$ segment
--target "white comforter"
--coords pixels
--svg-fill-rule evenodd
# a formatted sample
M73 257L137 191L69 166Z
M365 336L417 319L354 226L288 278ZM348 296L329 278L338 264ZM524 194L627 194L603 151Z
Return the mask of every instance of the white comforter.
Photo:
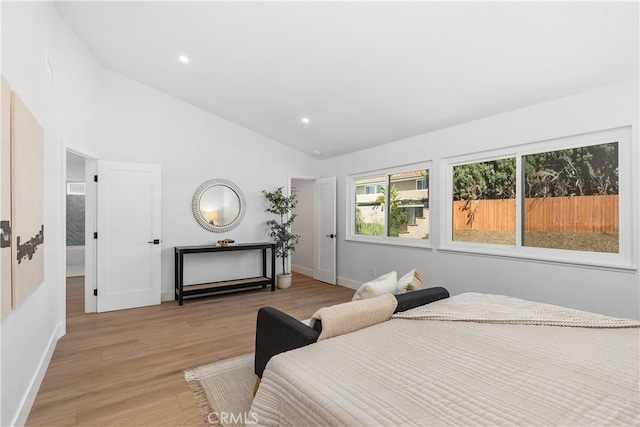
M276 356L269 362L251 410L257 415L259 425L271 426L378 425L399 426L468 425L554 425L575 426L640 425L639 367L640 363L640 330L636 328L618 329L598 329L532 325L393 319L381 324Z

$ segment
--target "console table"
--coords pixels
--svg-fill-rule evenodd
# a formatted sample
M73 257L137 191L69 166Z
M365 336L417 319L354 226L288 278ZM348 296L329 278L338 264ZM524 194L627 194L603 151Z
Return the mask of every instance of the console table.
M175 246L175 298L181 306L185 297L193 296L238 290L247 290L260 286L265 289L267 285L271 285L271 292L275 291L275 244L271 243L247 243L228 246L204 245L202 246ZM183 278L184 256L189 254L202 253L213 253L243 251L250 250L262 250L262 276L189 285L185 286ZM270 250L271 260L271 277L267 277L267 250Z

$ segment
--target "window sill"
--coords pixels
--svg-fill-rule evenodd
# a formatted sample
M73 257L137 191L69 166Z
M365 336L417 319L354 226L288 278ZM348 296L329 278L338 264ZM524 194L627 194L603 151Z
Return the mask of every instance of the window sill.
M369 243L381 245L392 246L405 247L431 250L432 248L430 239L408 239L392 237L378 236L367 236L353 235L345 237L345 241L349 241L363 243Z
M598 253L589 253L574 251L557 250L540 248L526 248L510 246L494 245L490 248L485 245L458 245L454 243L442 246L437 248L439 252L462 254L477 256L484 256L496 258L534 262L553 265L563 265L604 270L611 270L632 273L638 270L637 266L625 259L620 254Z

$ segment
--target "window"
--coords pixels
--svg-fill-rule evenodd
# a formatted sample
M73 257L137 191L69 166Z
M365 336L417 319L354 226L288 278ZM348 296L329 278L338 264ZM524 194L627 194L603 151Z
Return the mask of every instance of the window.
M411 207L407 208L408 217L407 221L407 225L418 225L418 220L424 218L424 208L422 207Z
M458 165L453 167L453 241L459 241L492 244L515 245L516 241L516 163L515 158L502 159Z
M630 178L631 174L630 128L621 128L612 130L525 145L506 150L467 156L446 160L447 192L451 200L444 209L446 222L443 232L446 237L441 249L445 249L619 268L632 268L631 239L621 239L622 234L632 235Z
M619 253L619 247L619 181L618 142L537 153L523 156L525 206L522 212L523 216L524 230L522 241L523 246L597 252Z
M385 181L385 176L379 176L375 177L362 179L356 181L355 219L355 234L374 236L380 236L384 234L385 224L385 216L381 205L384 205L384 199L385 185L376 183ZM377 184L371 184L372 181Z
M86 190L85 192L86 187L84 182L68 182L67 185L67 195L85 195Z
M349 177L352 204L350 210L351 214L348 226L348 239L413 246L428 246L430 230L429 205L429 170L427 162L423 164L391 169L367 174L360 174Z
M372 185L365 185L364 188L364 194L379 194L383 193L384 185L382 184L376 184Z
M427 178L423 178L416 180L416 190L428 190L428 182Z

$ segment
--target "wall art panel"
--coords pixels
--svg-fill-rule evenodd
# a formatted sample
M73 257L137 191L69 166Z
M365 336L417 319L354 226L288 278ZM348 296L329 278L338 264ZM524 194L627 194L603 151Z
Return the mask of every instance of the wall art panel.
M44 134L41 126L16 94L12 91L11 98L11 156L12 218L13 222L12 237L12 285L13 309L19 307L44 280Z
M12 265L11 246L11 161L10 139L11 135L10 130L10 111L11 99L10 86L4 78L0 76L0 319L3 320L11 313L12 299L11 270Z

